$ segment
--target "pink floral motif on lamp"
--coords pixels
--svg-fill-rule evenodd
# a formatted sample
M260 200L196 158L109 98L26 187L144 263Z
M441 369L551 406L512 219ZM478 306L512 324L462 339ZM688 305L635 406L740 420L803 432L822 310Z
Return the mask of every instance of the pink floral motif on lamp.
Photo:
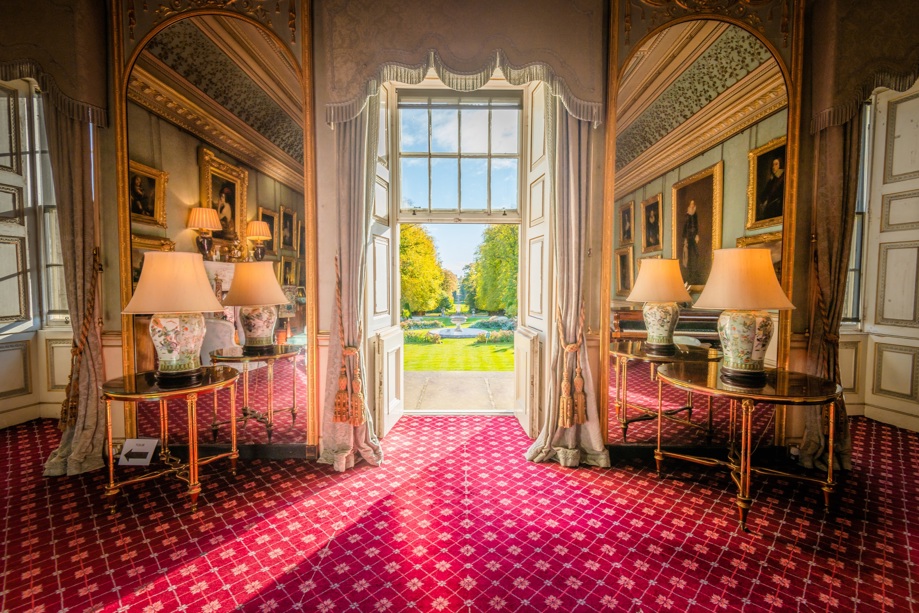
M240 319L245 336L243 349L253 354L264 351L274 345L274 329L278 318L276 305L289 303L278 282L271 262L261 261L240 263L236 265L230 289L224 301L224 305L240 307Z

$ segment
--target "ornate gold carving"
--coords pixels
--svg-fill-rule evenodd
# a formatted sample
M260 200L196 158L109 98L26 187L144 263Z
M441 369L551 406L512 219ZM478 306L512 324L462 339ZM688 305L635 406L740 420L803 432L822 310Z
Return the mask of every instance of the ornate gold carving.
M235 12L251 17L269 27L273 26L269 13L264 6L264 0L169 0L158 8L155 12L155 23L161 22L167 18L186 12L204 9L214 9Z
M288 25L291 35L290 43L296 43L296 27L297 19L296 8L296 4L295 0L289 0Z
M633 1L638 5L641 20L649 19L651 28L676 18L688 15L706 14L711 15L724 15L746 23L760 32L765 32L761 15L752 11L768 8L767 21L775 20L774 7L781 4L782 10L780 27L786 46L788 41L790 18L789 0L626 0L623 22L625 43L629 45L633 22L631 13Z

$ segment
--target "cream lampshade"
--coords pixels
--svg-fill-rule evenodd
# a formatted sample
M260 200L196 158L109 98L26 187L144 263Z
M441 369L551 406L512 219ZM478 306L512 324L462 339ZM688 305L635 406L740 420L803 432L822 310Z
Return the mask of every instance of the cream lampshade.
M260 261L264 258L265 252L264 240L270 240L272 237L270 229L266 221L251 220L247 223L246 232L247 238L254 241L253 256L256 261Z
M207 278L202 256L196 253L151 251L144 254L141 274L133 296L122 312L126 314L152 314L149 330L158 359L157 377L161 382L182 385L196 382L200 374L200 351L205 331L204 312L222 311L223 307L217 299Z
M236 265L230 289L224 301L224 306L240 306L240 318L245 336L243 348L252 354L267 350L273 345L275 325L277 321L277 305L289 303L278 282L271 262L243 262Z
M665 353L674 351L673 334L679 318L679 302L686 302L691 300L680 272L679 261L674 259L649 259L642 259L637 281L626 300L633 302L644 302L643 316L647 332L646 344L649 350Z
M211 250L213 246L213 239L211 233L214 230L221 230L222 226L216 209L204 207L193 207L190 212L187 227L198 231L199 235L196 240L196 244L199 251L203 257L209 259Z
M719 318L718 327L723 353L722 376L730 382L741 385L760 386L764 381L764 359L774 328L771 316L766 310L789 310L795 308L785 294L776 276L769 249L736 248L715 250L712 269L705 287L694 307L698 308L725 309Z

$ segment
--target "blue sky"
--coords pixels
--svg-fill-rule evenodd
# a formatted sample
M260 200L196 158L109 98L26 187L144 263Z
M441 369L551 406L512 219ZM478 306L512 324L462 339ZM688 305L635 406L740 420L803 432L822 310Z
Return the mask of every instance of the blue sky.
M455 273L459 279L462 274L463 265L473 262L475 250L482 241L482 233L487 225L481 224L470 224L450 223L448 224L423 224L433 237L438 252L441 258L443 267Z

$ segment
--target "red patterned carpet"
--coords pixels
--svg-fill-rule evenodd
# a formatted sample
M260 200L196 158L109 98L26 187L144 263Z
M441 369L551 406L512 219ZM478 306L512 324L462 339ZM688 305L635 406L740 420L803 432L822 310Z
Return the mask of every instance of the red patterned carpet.
M731 482L724 473L675 463L668 478L658 481L649 465L636 461L616 461L611 469L564 469L554 464L529 464L522 456L529 443L512 417L404 417L386 440L386 463L381 469L364 466L343 475L301 460L243 462L238 476L230 477L220 462L204 467L202 505L195 515L187 512L181 483L166 479L128 487L120 497L120 513L106 516L100 498L104 475L44 479L40 466L58 438L53 421L36 421L1 431L3 538L2 611L318 611L323 612L484 611L917 611L914 531L919 530L916 466L919 435L860 418L854 420L855 470L842 482L838 511L827 519L816 509L821 494L816 487L774 479L757 481L749 535L737 532Z

